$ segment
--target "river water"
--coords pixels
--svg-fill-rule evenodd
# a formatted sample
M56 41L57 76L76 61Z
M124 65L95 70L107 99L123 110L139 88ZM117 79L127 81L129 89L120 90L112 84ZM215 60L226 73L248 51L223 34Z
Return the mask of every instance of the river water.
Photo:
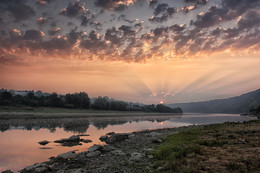
M192 125L209 124L228 122L241 122L255 119L252 117L241 116L236 114L185 114L181 116L171 115L173 116L142 116L110 117L84 118L79 118L73 119L69 118L59 119L34 119L12 120L0 120L0 172L7 169L10 169L15 172L25 167L33 164L37 162L47 161L51 157L68 151L77 150L77 152L86 151L91 146L95 144L105 144L99 141L99 137L109 132L123 133L127 132L139 131L149 129L172 128ZM82 143L72 146L63 146L58 143L54 143L53 141L72 136L73 135L87 135L80 138L93 140L91 143ZM43 140L51 141L50 143L44 146L40 145L38 142Z

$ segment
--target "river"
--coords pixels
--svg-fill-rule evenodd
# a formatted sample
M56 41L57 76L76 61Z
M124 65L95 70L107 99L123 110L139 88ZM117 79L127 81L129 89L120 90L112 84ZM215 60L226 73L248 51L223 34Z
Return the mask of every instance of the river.
M237 122L248 121L254 119L253 117L241 116L237 114L183 114L185 115L161 116L139 116L111 117L83 118L78 118L74 119L70 118L46 119L20 119L0 120L0 171L9 169L15 172L25 167L33 164L37 162L47 161L51 157L68 151L77 150L77 152L85 151L91 146L95 144L104 144L99 139L99 137L109 132L125 133L150 129L169 128L179 127L193 125L209 124L229 122ZM73 135L84 135L80 138L93 140L91 143L85 143L81 142L76 144L73 146L63 146L58 143L54 143L53 141L72 136ZM50 141L50 143L44 146L40 145L38 142L44 140Z

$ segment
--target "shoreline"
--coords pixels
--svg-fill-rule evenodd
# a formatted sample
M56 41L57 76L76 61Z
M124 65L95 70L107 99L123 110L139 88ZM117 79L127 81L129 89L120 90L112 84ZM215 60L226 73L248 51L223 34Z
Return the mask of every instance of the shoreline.
M173 138L187 133L191 134L198 131L202 131L205 139L200 143L198 143L201 148L201 153L195 153L187 154L187 157L179 158L179 160L188 159L191 166L185 168L185 164L178 165L179 167L173 172L182 170L191 169L187 172L200 171L204 172L213 171L221 172L226 171L248 170L252 172L258 172L260 168L257 164L260 160L258 157L260 153L260 146L255 144L260 138L260 120L258 120L241 123L228 123L209 125L194 125L185 127L150 130L129 133L106 135L107 144L103 146L97 145L90 147L88 151L79 153L71 152L64 153L52 158L48 161L42 163L38 163L23 169L20 173L39 172L57 172L61 173L84 172L98 173L105 172L168 172L173 168L167 164L167 161L160 157L161 147L165 146ZM184 146L193 144L195 141L189 140ZM168 154L176 150L167 150ZM250 165L246 162L242 158L250 161ZM213 165L211 161L215 160ZM212 143L216 139L216 143ZM196 163L201 160L203 162ZM198 138L201 140L201 136ZM178 147L184 147L182 145Z
M111 112L103 113L105 112L95 113L76 113L78 112L72 113L45 113L35 112L37 113L31 112L0 112L0 119L12 119L31 118L37 118L41 119L50 118L86 118L105 117L118 117L137 116L179 116L183 115L179 113L155 113L135 112Z

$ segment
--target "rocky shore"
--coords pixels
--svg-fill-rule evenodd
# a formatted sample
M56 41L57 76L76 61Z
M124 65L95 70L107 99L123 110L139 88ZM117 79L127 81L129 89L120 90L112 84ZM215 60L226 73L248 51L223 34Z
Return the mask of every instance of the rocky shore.
M178 128L160 129L129 133L118 133L110 132L100 137L100 141L107 143L104 145L93 145L86 151L82 152L72 151L61 154L55 157L51 157L48 162L38 163L27 167L20 171L22 173L45 173L49 172L66 173L112 173L116 172L120 173L145 172L260 172L260 149L259 145L260 137L260 121L257 120L240 123L229 123L206 125L182 127ZM68 138L58 140L55 142L73 142L83 140L78 136L72 136ZM47 141L39 141L44 145ZM4 171L4 173L9 173L12 171Z
M162 142L162 138L172 134L176 133L180 130L188 127L183 127L181 128L163 129L142 131L142 132L125 133L121 134L115 133L112 132L100 137L100 140L106 142L106 146L96 145L96 144L91 147L86 152L76 153L76 151L72 151L58 155L57 157L53 157L48 161L41 163L37 163L31 166L24 168L20 173L30 173L34 172L41 173L49 172L68 173L82 173L89 172L87 173L116 172L151 172L155 169L151 159L153 156L148 153L153 150L153 146L160 144Z

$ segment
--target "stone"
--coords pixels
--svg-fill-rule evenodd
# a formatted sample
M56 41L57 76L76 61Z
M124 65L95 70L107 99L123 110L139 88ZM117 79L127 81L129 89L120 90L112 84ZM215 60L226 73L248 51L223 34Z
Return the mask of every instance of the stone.
M101 155L101 152L97 150L92 152L91 152L86 155L88 157L95 157Z
M130 133L129 138L133 138L137 135L134 134L131 134Z
M102 136L98 139L103 142L107 140L108 138L108 136Z
M89 139L82 139L81 141L85 143L91 143L93 141Z
M71 142L79 142L80 141L80 137L75 135L72 136L68 138L57 140L53 141L56 143L60 143Z
M114 155L119 156L123 156L127 154L125 153L121 150L117 150L119 149L112 151L111 153Z
M38 173L44 173L48 172L49 168L47 167L39 167L35 169L35 172Z
M67 137L67 142L72 141L80 141L80 137L75 135L72 136L68 138Z
M40 147L39 149L45 150L52 149L54 148L50 147Z
M132 153L130 158L129 161L139 162L140 161L143 159L144 155L140 153L135 152L133 153Z
M105 152L109 152L115 150L115 147L112 146L107 144L108 145L104 145L103 148L104 153Z
M57 158L69 159L73 159L76 158L77 154L75 154L75 151L71 151L64 153L57 156Z
M79 134L81 135L76 135L80 137L83 136L91 136L88 134Z
M38 142L40 145L45 145L49 143L49 141L46 140Z
M162 140L161 139L153 138L152 138L151 142L154 143L162 143Z
M152 132L148 134L147 135L147 136L152 137L157 137L161 135L160 133L156 132Z
M115 134L110 137L106 140L104 141L109 144L109 143L120 142L118 141L123 141L129 138L128 135L129 134L123 133L120 134L120 133L116 134Z
M89 148L88 150L89 152L93 152L97 150L99 151L103 151L103 146L94 144L94 145Z
M38 172L41 173L48 171L49 167L48 168L47 164L43 163L36 163L36 164L29 166L25 168L21 171L20 170L21 173L32 172L36 172L36 170L39 171L44 171L42 172Z
M86 170L82 168L78 168L80 169L75 169L71 170L71 173L87 173L87 170Z
M116 133L114 132L110 132L105 135L114 135Z

